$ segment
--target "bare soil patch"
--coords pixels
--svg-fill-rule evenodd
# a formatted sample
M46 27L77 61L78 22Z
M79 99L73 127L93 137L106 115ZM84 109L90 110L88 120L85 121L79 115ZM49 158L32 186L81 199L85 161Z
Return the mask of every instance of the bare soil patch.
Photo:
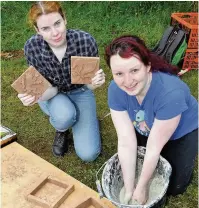
M22 49L20 50L6 51L4 53L4 51L0 53L0 56L2 60L15 59L21 58L24 57L24 50Z

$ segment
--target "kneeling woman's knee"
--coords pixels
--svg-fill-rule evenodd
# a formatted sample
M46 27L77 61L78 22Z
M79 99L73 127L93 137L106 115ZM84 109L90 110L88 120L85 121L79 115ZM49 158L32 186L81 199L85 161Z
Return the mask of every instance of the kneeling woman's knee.
M85 162L91 162L95 160L99 155L101 151L100 149L96 150L88 151L85 150L81 152L76 152L80 159Z
M70 111L64 112L58 112L60 113L53 117L50 117L50 121L54 128L58 130L63 131L71 127L76 121L76 112L75 107L74 109L70 109Z

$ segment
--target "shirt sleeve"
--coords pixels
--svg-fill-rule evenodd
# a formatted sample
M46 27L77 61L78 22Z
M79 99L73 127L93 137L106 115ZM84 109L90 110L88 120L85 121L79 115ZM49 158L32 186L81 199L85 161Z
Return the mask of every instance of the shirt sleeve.
M175 117L183 112L188 109L187 102L186 104L185 94L183 90L175 90L173 91L168 93L160 98L156 108L156 115L155 117L160 120L166 120Z
M115 83L116 82L112 81L109 86L108 91L108 102L109 108L110 108L117 111L123 111L127 110L127 97L125 93L125 92L120 89L119 88Z
M35 53L40 53L40 51L36 50L33 43L29 41L27 41L24 47L24 54L28 65L31 66L35 67L36 70L52 84L52 86L56 86L52 81L47 75L45 71L43 70L41 69L43 69L41 61L38 61L35 55ZM33 50L35 49L35 51Z
M32 51L31 53L30 47L32 47L30 44L32 43L26 43L24 47L24 53L27 63L29 66L33 66L34 67L38 70L39 66L38 62L33 53Z
M89 46L89 52L88 56L94 57L98 57L99 56L98 53L98 47L95 39L91 36L90 37L90 46L89 44L90 48Z

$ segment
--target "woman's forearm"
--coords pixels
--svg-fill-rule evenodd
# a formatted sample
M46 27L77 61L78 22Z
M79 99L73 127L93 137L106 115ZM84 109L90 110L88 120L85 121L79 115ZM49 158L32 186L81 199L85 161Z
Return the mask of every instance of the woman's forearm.
M138 185L143 187L148 185L151 178L157 165L162 149L166 143L167 143L172 135L176 129L179 123L181 116L182 115L180 115L168 120L159 120L155 119L154 123L149 136L146 148L146 152L145 156L142 170L140 178Z
M116 111L112 109L110 109L112 119L117 132L118 140L118 155L121 165L126 193L128 192L128 195L133 194L134 188L135 172L136 168L137 150L137 140L136 135L133 124L128 115L127 111Z
M136 168L137 150L137 141L133 146L127 145L118 145L118 154L122 169L123 176L126 193L132 192L133 194L134 186L135 174Z
M138 186L143 187L145 187L149 185L149 182L153 175L155 169L157 165L159 159L160 153L155 151L151 149L147 149L146 152L143 165L139 181L138 182Z

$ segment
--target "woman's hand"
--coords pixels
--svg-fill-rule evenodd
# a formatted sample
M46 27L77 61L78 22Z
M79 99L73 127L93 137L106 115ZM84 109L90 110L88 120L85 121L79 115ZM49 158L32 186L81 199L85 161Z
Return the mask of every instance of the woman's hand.
M93 90L101 86L105 83L105 75L102 69L101 69L97 71L94 77L93 79L92 77L92 83L87 85L89 89L92 89Z
M35 96L30 95L26 94L18 94L18 98L20 99L24 106L29 106L34 105L30 103L33 103L35 100Z
M132 199L133 192L129 191L131 192L126 192L125 187L124 185L123 187L120 191L120 196L119 194L120 202L120 203L128 205L130 200Z
M146 204L147 201L149 196L149 188L146 186L142 186L142 187L138 184L133 194L132 200L133 200L137 202L142 205Z

